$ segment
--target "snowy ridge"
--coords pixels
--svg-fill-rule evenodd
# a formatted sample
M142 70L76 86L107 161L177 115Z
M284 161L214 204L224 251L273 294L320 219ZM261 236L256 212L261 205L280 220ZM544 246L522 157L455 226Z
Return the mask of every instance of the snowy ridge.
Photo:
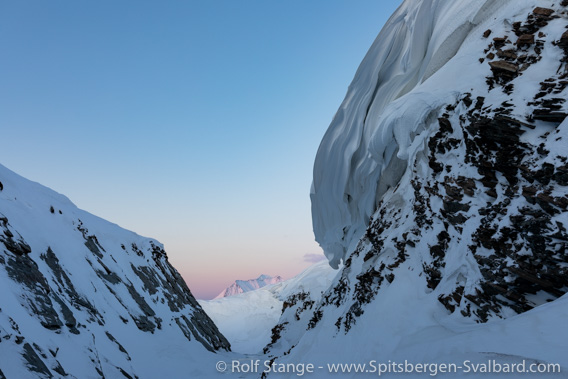
M256 290L265 286L281 282L284 280L279 276L272 277L272 276L262 274L258 278L254 279L244 280L237 280L230 286L224 290L218 295L214 298L216 299L224 297L233 296L238 294Z
M196 362L216 361L214 351L228 350L230 346L198 304L176 270L169 263L160 242L135 234L77 208L65 197L36 183L30 182L0 165L0 286L2 290L0 309L0 378L73 377L133 377L148 378L161 376L178 377L182 371L200 373Z

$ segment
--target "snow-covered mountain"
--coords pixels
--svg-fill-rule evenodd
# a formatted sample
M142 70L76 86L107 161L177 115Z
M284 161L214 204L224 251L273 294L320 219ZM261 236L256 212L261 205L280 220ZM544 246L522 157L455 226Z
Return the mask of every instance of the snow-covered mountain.
M232 350L241 353L257 353L262 352L266 345L271 344L273 329L278 323L284 309L298 298L309 299L314 302L319 301L322 294L328 288L338 271L331 268L327 261L322 261L311 266L295 277L252 291L242 293L227 297L221 297L211 300L198 300L202 307L215 323L224 336L230 341Z
M218 351L229 351L230 345L194 298L179 274L169 263L162 245L155 240L142 237L79 209L65 197L47 188L23 178L0 165L0 378L74 377L141 378L202 376L209 377L213 373Z
M232 296L243 293L256 290L265 286L278 283L283 281L282 276L277 276L273 277L268 275L261 274L258 278L254 279L244 280L237 280L232 284L215 297L215 299Z
M485 361L490 358L517 363L524 359L557 363L568 369L568 358L558 352L568 350L568 331L560 320L568 314L568 256L566 249L568 242L568 104L568 1L528 0L486 0L482 1L406 0L387 22L361 64L343 102L321 142L315 162L311 195L314 232L332 266L345 262L330 288L316 304L300 299L285 309L268 350L269 357L280 363L307 362L324 365L340 355L343 362L406 359L416 362ZM295 318L296 311L309 307Z

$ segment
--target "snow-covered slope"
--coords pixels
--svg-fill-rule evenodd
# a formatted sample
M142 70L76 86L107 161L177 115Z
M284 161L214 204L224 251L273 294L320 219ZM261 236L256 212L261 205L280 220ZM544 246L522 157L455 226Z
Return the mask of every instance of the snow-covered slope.
M210 376L218 357L213 352L228 350L230 346L194 298L179 273L169 264L161 243L128 231L77 208L66 198L39 184L30 182L0 165L0 378L74 377L78 378L101 377L137 377L141 378L203 376Z
M337 272L325 261L312 265L296 276L290 279L252 291L228 297L223 297L208 301L204 300L198 300L203 308L230 342L233 351L243 353L260 353L265 346L271 342L272 333L282 314L284 305L296 296L303 293L304 299L308 296L315 301L320 299L321 295L329 286Z
M254 279L244 280L237 280L231 285L221 292L215 299L225 297L232 296L243 293L256 290L265 286L281 282L284 280L279 276L272 277L272 276L262 274L258 278Z
M461 359L483 360L487 356L517 362L524 357L568 365L568 359L557 351L568 351L567 332L560 321L567 313L568 269L568 127L566 99L568 95L568 1L491 0L485 1L406 0L389 20L364 59L343 102L322 141L315 161L312 197L314 232L331 264L345 263L328 291L293 323L285 314L279 324L287 323L268 351L276 362L334 363L333 357L341 356L343 362L397 359L408 359L416 362ZM294 306L305 307L301 299Z

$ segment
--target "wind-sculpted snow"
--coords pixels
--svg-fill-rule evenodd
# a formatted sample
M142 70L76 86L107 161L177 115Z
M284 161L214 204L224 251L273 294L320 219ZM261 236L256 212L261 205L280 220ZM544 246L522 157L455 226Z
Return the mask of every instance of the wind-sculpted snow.
M229 344L194 298L179 274L169 263L161 244L154 240L140 236L77 208L65 197L47 188L24 179L0 165L0 378L65 377L137 377L141 378L178 377L190 372L198 376L211 376L216 358L214 352L229 350Z
M313 184L311 193L313 225L315 235L333 267L337 267L349 247L353 248L366 228L380 198L387 188L393 187L406 169L409 149L417 132L425 123L424 116L435 115L437 106L451 94L446 92L413 94L411 101L393 102L408 93L435 73L455 54L473 28L507 2L503 0L467 1L426 0L420 1L406 0L388 21L365 57L358 70L345 98L326 133L321 143L315 160Z

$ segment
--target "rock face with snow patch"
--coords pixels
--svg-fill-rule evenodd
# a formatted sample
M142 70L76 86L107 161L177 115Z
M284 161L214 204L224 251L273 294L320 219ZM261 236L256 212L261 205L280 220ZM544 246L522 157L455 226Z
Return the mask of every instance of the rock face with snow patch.
M527 312L562 296L568 291L568 165L568 108L565 101L568 96L567 2L540 1L536 9L533 1L466 1L406 0L390 18L360 66L345 99L323 139L316 158L311 198L315 234L332 266L344 261L343 269L320 302L307 304L300 296L290 306L310 311L297 314L301 332L288 324L276 338L269 352L277 361L325 362L326 343L332 343L344 350L372 351L374 355L365 358L392 357L413 351L415 359L443 357L444 348L434 342L451 334L451 325L460 330ZM493 347L498 355L521 347L503 346ZM412 350L426 340L432 347L421 351ZM477 352L492 351L480 342ZM428 339L426 330L438 330ZM537 350L523 354L543 355ZM279 338L288 341L278 348Z
M194 298L178 272L171 266L161 245L154 240L142 237L78 209L66 198L38 184L29 181L0 166L0 288L0 377L119 377L152 377L151 359L155 361L162 352L173 346L187 356L205 356L219 350L230 350L230 345ZM161 361L167 366L168 357L161 357Z

